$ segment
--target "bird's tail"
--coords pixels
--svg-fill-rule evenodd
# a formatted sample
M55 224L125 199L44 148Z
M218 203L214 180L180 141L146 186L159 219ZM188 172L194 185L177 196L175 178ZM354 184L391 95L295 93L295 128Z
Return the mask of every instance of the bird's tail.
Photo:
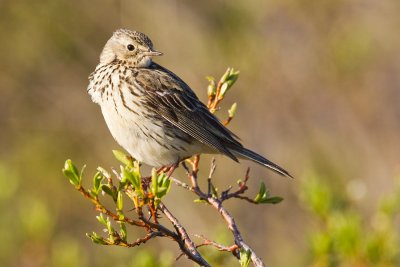
M286 170L276 164L272 162L260 155L250 150L243 147L241 147L237 149L233 149L233 154L238 155L236 156L241 157L249 159L272 170L281 175L293 178Z

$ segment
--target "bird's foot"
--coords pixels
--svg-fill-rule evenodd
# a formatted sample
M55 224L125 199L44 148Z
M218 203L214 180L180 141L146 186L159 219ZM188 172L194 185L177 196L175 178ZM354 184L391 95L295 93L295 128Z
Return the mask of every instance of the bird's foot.
M171 177L171 176L175 170L179 165L179 162L176 162L176 163L169 167L168 171L167 172L167 176L168 178Z

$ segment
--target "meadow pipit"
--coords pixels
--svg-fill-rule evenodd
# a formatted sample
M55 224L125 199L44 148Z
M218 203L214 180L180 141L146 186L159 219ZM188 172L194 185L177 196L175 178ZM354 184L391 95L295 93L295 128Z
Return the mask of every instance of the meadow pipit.
M88 92L95 103L99 104L106 122L115 140L137 160L154 167L171 166L195 154L206 153L218 153L223 154L236 161L240 158L247 158L273 170L281 175L290 176L288 172L279 166L260 155L243 147L238 141L233 133L226 128L207 108L198 98L188 85L172 72L152 61L152 57L163 54L153 49L152 41L143 33L124 29L118 29L107 42L100 56L100 62L89 78Z

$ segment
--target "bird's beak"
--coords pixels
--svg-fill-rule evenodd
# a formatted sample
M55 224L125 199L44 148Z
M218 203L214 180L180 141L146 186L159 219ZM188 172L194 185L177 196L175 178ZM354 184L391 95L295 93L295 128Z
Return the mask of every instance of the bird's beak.
M145 54L149 56L159 56L163 55L163 53L152 49L152 50L146 52Z

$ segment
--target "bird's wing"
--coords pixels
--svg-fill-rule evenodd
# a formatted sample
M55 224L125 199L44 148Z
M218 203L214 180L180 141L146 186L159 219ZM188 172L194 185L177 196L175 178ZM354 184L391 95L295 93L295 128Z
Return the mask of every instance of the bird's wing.
M225 127L220 122L197 97L193 91L177 76L168 70L154 63L148 68L137 69L135 76L136 84L141 87L144 94L144 104L154 112L160 115L173 125L197 140L215 149L237 161L237 159L227 147L237 146L242 147L242 145L236 140L236 136Z

